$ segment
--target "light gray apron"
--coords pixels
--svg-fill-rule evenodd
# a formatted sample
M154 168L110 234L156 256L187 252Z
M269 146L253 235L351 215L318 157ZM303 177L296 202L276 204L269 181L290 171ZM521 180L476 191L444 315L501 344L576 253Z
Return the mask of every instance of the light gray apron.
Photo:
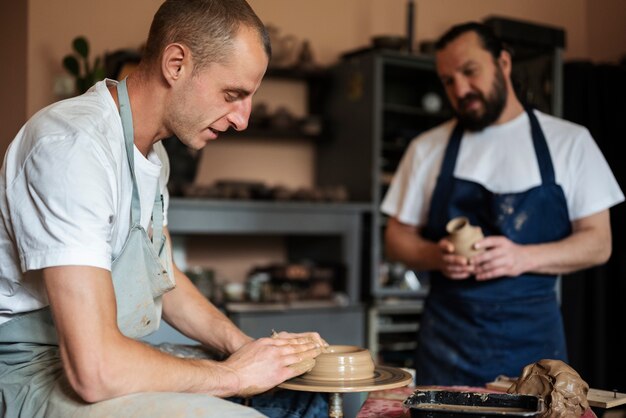
M152 241L140 223L140 204L134 169L134 148L132 119L125 82L121 82L118 87L127 158L133 182L131 210L131 228L120 254L113 260L111 272L117 305L117 321L122 334L132 338L140 338L158 329L161 315L161 296L174 287L169 247L163 234L163 216L162 197L158 188L153 209L153 237ZM49 307L40 310L19 315L0 326L0 389L6 417L36 417L45 410L52 383L62 376L58 353L58 342Z

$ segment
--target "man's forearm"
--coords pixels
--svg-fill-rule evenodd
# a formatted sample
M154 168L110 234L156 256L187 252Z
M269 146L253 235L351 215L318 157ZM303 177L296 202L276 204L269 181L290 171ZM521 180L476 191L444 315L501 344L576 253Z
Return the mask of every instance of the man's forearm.
M240 330L220 311L201 294L197 290L188 278L175 267L176 288L163 296L163 315L165 320L188 337L198 341L206 346L217 350L225 354L231 354L252 339Z
M526 257L529 261L529 266L527 270L534 273L549 274L566 274L595 266L606 262L610 253L603 244L599 246L590 246L584 234L578 234L557 242L525 246Z
M93 371L83 376L69 376L72 385L79 395L87 402L96 402L132 393L147 392L180 392L203 393L220 397L236 395L239 391L239 379L236 373L221 363L208 360L178 358L161 352L141 342L120 335L116 338L107 339L106 347L99 351L105 357L93 362L88 367Z
M116 303L110 272L103 269L86 266L62 266L43 269L43 276L59 340L59 346L65 372L72 387L85 401L92 402L132 393L150 391L202 392L219 396L228 396L238 392L240 383L236 374L222 364L204 360L184 360L163 353L143 343L124 336L118 328L115 310Z
M487 250L469 259L475 267L474 272L478 280L488 280L503 277L511 277L526 273L533 273L557 275L569 273L607 262L611 252L611 233L607 210L572 222L572 234L560 240L537 244L518 244L503 236L488 236L476 243L478 247Z
M426 240L420 236L418 228L404 224L390 217L385 235L385 243L386 255L388 259L401 262L411 269L418 270L436 270L441 269L442 259L441 250L436 243Z

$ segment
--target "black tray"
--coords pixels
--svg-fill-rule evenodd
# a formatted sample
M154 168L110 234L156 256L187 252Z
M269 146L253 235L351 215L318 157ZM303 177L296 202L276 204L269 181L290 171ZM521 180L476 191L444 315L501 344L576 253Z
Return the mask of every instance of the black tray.
M438 390L417 390L403 402L403 406L410 410L411 417L426 418L443 418L496 417L508 416L513 417L527 417L538 416L544 412L544 403L540 397L529 395L517 395L502 393L487 393L465 392Z

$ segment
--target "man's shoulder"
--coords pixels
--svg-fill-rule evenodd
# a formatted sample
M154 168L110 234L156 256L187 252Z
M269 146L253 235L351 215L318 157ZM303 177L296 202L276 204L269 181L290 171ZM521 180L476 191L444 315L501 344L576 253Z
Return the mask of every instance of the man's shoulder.
M587 128L574 122L536 110L535 113L543 130L553 135L569 137L576 136L589 135L589 132Z
M450 136L453 129L456 124L456 119L451 119L440 124L428 129L418 133L414 138L413 142L424 143L422 144L431 143L447 143L446 139L447 140Z
M94 90L79 96L56 102L39 111L25 124L24 128L18 136L22 136L22 144L30 148L39 147L49 144L70 141L78 145L84 141L89 147L111 149L111 141L120 142L122 135L121 123L114 107L103 98L101 93Z
M82 95L59 101L48 106L36 113L28 122L26 126L31 129L35 129L42 132L66 132L74 130L79 130L100 129L113 121L114 114L109 103L103 98L101 93L96 91L91 91Z

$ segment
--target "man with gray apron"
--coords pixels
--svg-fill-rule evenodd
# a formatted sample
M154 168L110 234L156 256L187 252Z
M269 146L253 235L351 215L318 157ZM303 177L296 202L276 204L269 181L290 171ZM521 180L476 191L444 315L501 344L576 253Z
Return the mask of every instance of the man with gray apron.
M416 379L419 385L464 385L481 386L500 375L517 376L524 366L545 358L567 361L566 345L556 288L558 275L605 262L610 252L610 230L608 208L625 199L604 159L588 134L583 129L522 106L515 96L510 80L511 58L487 27L476 22L455 26L437 42L437 68L457 117L457 122L448 122L415 139L404 157L383 205L383 210L391 216L386 233L388 255L418 270L430 270L430 289L421 318L417 352ZM454 247L447 237L446 225L452 218L465 216L472 225L479 226L486 237L474 245L483 252L468 259L453 253ZM577 179L589 173L595 178L589 183ZM587 252L588 245L597 245L598 252Z
M255 396L242 407L242 399L265 391L303 371L291 366L319 354L324 341L315 333L293 334L282 332L277 337L254 340L243 333L196 290L189 279L173 265L165 227L167 203L167 157L159 140L173 135L197 150L229 128L246 129L253 96L267 67L270 52L266 29L244 0L198 0L185 2L166 1L156 13L144 57L135 72L120 83L109 80L99 82L83 95L53 104L28 120L8 149L0 178L0 376L0 414L3 418L76 417L268 416L315 417L328 411L323 397L283 393ZM158 329L162 314L174 327L205 346L229 356L222 363L206 359L183 359L164 353L136 340ZM228 55L202 56L205 51L230 51ZM195 42L189 45L190 32Z

